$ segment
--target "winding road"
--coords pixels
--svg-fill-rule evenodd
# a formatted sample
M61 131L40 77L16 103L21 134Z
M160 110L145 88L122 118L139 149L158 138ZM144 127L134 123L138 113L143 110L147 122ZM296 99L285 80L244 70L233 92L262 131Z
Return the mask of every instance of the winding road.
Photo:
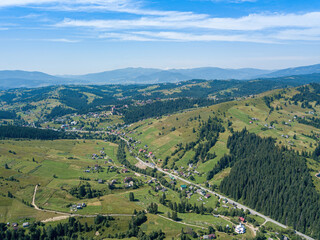
M154 168L163 173L167 175L169 175L173 176L177 179L186 183L190 185L192 185L202 189L210 193L220 197L220 198L227 199L229 203L235 205L237 208L250 211L251 214L259 216L265 219L265 223L267 222L271 222L283 228L288 228L287 226L277 221L273 220L273 219L258 212L250 208L231 199L218 193L213 191L198 184L192 182L174 174L165 171L161 168L160 168L155 165L154 166L149 163L147 163L140 159L139 157L135 156L136 160L137 160L142 164L150 168ZM296 231L295 232L296 234L308 240L314 240L314 239L300 232ZM130 154L132 152L130 142L124 138L120 136L119 136L121 139L127 143L129 150ZM115 134L107 132L107 133L115 135L117 134Z
M32 202L33 203L31 203L34 208L39 211L47 212L52 213L59 214L62 216L57 216L40 221L44 223L48 222L57 221L69 218L70 217L82 217L89 218L96 217L97 215L106 216L119 217L123 216L128 217L136 216L132 214L93 214L89 215L75 214L68 213L57 211L52 210L42 209L37 206L35 202L36 194L38 187L38 185L36 185L34 191Z
M261 217L265 219L264 225L267 222L271 222L283 228L287 228L289 227L281 223L250 208L227 197L200 185L189 181L181 177L171 173L164 171L163 169L149 163L147 163L140 159L139 157L135 156L136 160L137 160L142 164L150 168L156 169L164 174L173 176L177 179L190 185L192 185L202 189L221 198L227 199L230 204L234 204L237 208L250 211L250 213ZM117 134L107 131L95 131L101 133L105 133L118 136L118 137L124 141L125 141L128 146L130 154L131 152L132 154L131 146L128 140L122 137ZM295 232L296 234L308 240L316 240L300 232L296 231ZM34 204L35 194L34 192L34 197L32 203L33 206L38 210L39 210L58 213L60 212L58 212L49 210L44 210L40 209ZM89 215L69 214L69 216L91 216ZM70 131L85 132L87 131L72 130L68 130ZM114 216L112 215L105 215L108 216ZM65 213L61 213L59 214L67 214ZM35 191L36 193L36 190L37 186L36 186ZM97 215L92 215L95 216Z

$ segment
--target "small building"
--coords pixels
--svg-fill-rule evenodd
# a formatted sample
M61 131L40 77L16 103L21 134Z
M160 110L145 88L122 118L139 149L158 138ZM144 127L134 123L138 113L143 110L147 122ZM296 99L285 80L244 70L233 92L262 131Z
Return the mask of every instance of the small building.
M122 173L128 173L130 171L127 169L122 169Z
M197 193L203 196L207 195L206 194L206 193L203 189L199 189L198 188Z
M124 177L124 182L127 183L134 180L133 179L132 177L126 177L125 179Z
M239 219L241 222L245 222L245 218L241 217L239 217Z
M18 223L12 223L12 227L17 227L18 225Z
M29 222L24 222L22 226L25 227L29 227L30 226Z
M182 185L180 186L181 190L183 190L187 188L187 186L186 185Z
M99 179L98 182L99 184L103 184L103 180L101 179Z
M208 234L210 235L205 235L201 238L204 239L215 239L216 238L215 234Z
M207 199L211 197L211 195L210 194L206 194L205 197Z
M243 234L247 231L246 230L244 225L240 223L240 224L236 226L235 231L235 232L239 234Z

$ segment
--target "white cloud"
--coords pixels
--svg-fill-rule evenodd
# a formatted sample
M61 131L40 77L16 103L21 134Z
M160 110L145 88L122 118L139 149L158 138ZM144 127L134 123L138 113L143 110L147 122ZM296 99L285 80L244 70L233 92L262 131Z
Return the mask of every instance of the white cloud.
M184 42L195 41L217 41L238 42L250 42L271 43L268 40L244 34L210 34L196 34L180 32L149 32L143 31L141 32L135 32L132 34L136 34L147 37L153 37L154 39L166 41L180 41Z
M76 43L81 41L79 40L75 40L62 38L59 38L55 39L41 39L44 41L58 42L71 43Z
M184 13L182 12L178 14L170 14L166 16L144 16L133 19L84 20L70 19L66 19L54 26L59 27L72 27L94 29L100 32L112 32L105 35L112 39L139 41L236 41L247 42L270 43L292 40L311 41L318 41L320 38L320 12L314 12L302 14L252 14L238 18L212 18L207 15L201 14Z
M88 4L92 5L93 4L104 5L108 4L126 2L122 0L1 0L0 2L0 6L3 7L19 6L34 5L41 5L53 3L62 3L67 5L70 4L74 4L72 5L79 4Z
M178 12L170 11L161 11L145 9L141 8L142 4L141 4L140 0L0 0L0 7L14 7L21 6L28 7L39 8L47 10L64 11L81 11L85 12L96 11L104 11L129 13L133 14L142 15L147 15L162 16L167 15L171 13L175 13L179 14Z
M295 40L320 41L320 27L315 27L317 28L298 29L290 29L281 31L274 36L276 39L283 40Z
M99 38L104 39L108 39L120 41L163 41L186 42L208 42L213 41L236 42L245 42L266 43L272 43L273 41L256 36L257 37L244 34L231 34L227 35L220 34L222 35L214 34L196 34L181 32L160 32L140 31L140 32L112 33L106 33L99 35Z
M210 0L213 2L227 2L236 3L251 2L255 2L258 0Z
M297 14L280 14L270 15L252 14L244 17L236 18L211 18L206 15L202 15L182 13L176 15L172 14L167 16L159 17L142 17L128 20L126 19L92 20L83 20L67 19L55 25L59 27L86 27L100 29L124 29L147 28L159 28L176 29L191 28L202 29L223 30L246 31L255 31L273 28L286 28L290 27L301 28L309 28L318 27L320 24L320 12L313 12L299 15Z
M305 41L319 41L320 12L282 14L278 13L268 14L250 14L246 16L232 18L230 17L215 17L205 14L199 14L192 12L165 11L144 9L141 0L0 0L0 7L4 7L23 6L48 9L58 11L103 11L129 13L136 15L130 19L121 17L120 14L113 18L109 18L107 13L105 18L97 19L76 19L67 18L54 24L53 27L60 28L68 28L86 30L101 37L109 39L116 39L136 41L236 41L259 42L268 42L296 40ZM211 0L214 1L227 1L237 2L256 1L254 0ZM59 39L67 40L63 36ZM30 17L34 17L31 13Z
M98 37L101 39L107 39L121 41L139 41L143 42L150 41L158 41L157 39L143 36L139 35L141 34L127 33L104 33L106 34L102 34Z

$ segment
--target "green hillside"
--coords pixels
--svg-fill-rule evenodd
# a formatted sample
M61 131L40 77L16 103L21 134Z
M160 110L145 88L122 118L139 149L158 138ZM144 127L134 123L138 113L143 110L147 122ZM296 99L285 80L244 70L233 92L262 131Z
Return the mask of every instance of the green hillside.
M312 84L300 87L279 89L257 94L276 86L256 87L250 92L245 92L245 87L256 82L238 82L243 87L230 88L228 81L221 82L221 86L213 86L214 81L192 81L178 85L118 86L53 87L37 89L18 89L1 93L2 109L0 152L0 215L4 222L32 222L42 221L46 225L37 227L43 231L60 223L76 229L73 233L78 237L102 239L111 238L166 239L188 237L192 239L214 232L221 239L235 239L266 237L276 238L276 233L293 238L298 238L290 228L284 229L267 221L262 217L240 209L208 191L209 189L228 196L308 235L318 239L319 231L315 224L319 221L320 178L316 176L320 170L318 139L319 135L320 84ZM247 234L237 236L232 228L239 223L239 217L245 217ZM276 179L281 195L269 198L273 189L266 186ZM0 237L4 234L14 229L1 225ZM187 183L176 176L207 188L204 192L199 186ZM99 219L99 214L111 214L113 218ZM302 216L289 214L291 207ZM148 167L154 165L169 175ZM254 198L267 194L263 202ZM240 138L239 132L246 132L248 137ZM258 190L250 179L260 183ZM35 201L36 208L32 203L37 184ZM85 207L77 208L78 203L85 203ZM269 206L274 206L284 211L279 212ZM67 214L74 214L75 220L70 219ZM147 166L137 160L136 156L143 160ZM244 195L243 189L248 189L249 195ZM147 215L137 212L147 210ZM270 164L263 168L266 160ZM285 174L280 176L276 169ZM288 184L287 179L291 179L292 185ZM128 147L121 138L128 141ZM12 123L19 126L6 126ZM28 228L23 234L29 234Z
M160 116L164 114L170 114L180 110L197 107L208 106L214 104L239 98L289 86L298 86L306 83L319 81L319 76L316 74L277 78L263 79L248 81L241 81L237 80L223 81L214 80L210 81L200 80L193 80L176 83L168 83L149 85L124 85L84 86L54 86L31 89L13 89L0 92L0 120L13 121L17 124L41 124L49 120L55 119L70 114L85 114L92 112L110 111L111 107L115 107L112 115L124 115L123 119L126 123L130 123L150 117ZM153 109L158 109L162 101L168 106L160 112L157 112Z
M194 150L190 150L186 151L178 146L181 142L183 147L184 145L191 142L199 137L198 132L209 117L213 117L221 119L223 125L227 130L220 134L216 143L209 151L218 156L203 163L199 162L198 167L201 172L205 173L208 166L213 166L225 154L229 152L226 146L228 136L229 136L235 131L240 131L244 128L253 133L255 133L262 137L271 137L276 139L276 143L280 146L286 146L300 152L304 151L312 153L317 145L318 139L319 129L314 123L317 119L319 108L317 104L317 100L310 101L308 106L305 105L305 100L301 101L294 100L301 95L299 89L290 89L278 90L263 94L257 97L244 99L246 100L229 102L163 117L133 124L127 130L133 132L129 135L141 141L141 146L147 144L157 157L163 160L168 156L170 157L166 165L170 167L174 166L187 168L187 164L194 154ZM313 167L312 175L320 169ZM319 85L310 85L309 88L311 89ZM311 163L317 165L317 163L310 159Z

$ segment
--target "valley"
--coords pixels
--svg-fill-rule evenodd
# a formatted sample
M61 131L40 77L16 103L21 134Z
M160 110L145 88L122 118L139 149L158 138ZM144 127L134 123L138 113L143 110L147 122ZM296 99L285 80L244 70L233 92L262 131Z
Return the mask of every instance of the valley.
M10 222L7 232L12 231L11 222L37 224L42 221L39 228L44 229L64 224L70 227L76 222L80 226L72 234L78 237L99 239L122 238L176 239L186 237L193 239L214 233L217 239L281 239L285 237L294 238L318 239L319 230L314 226L294 222L295 216L288 214L290 209L280 213L287 216L286 221L274 210L255 205L250 201L257 189L251 193L251 198L239 197L224 186L237 187L237 173L242 182L242 187L250 188L250 176L260 182L261 186L271 180L266 177L258 178L253 170L241 171L242 177L238 172L247 161L257 161L256 171L266 176L258 161L261 155L272 162L273 151L285 157L274 161L287 161L288 169L287 176L293 183L289 191L301 191L301 197L305 194L297 174L304 179L306 188L312 192L314 198L302 203L296 209L304 216L303 208L319 208L320 179L316 176L320 170L318 143L319 135L318 118L320 93L318 84L311 84L300 87L281 88L282 83L257 89L257 82L241 83L237 91L226 82L219 82L221 88L208 81L188 81L177 85L123 86L53 87L37 89L8 90L0 93L3 115L1 119L0 146L1 182L0 213L3 223ZM246 231L244 235L235 233L235 227L244 222ZM280 204L292 204L285 198L275 196ZM269 173L276 179L282 176L270 169ZM251 91L244 91L248 84L254 86ZM266 197L263 204L268 206L270 200ZM315 224L319 219L319 215L313 215ZM31 234L27 227L23 234ZM202 98L197 98L200 90ZM232 141L241 141L234 145ZM276 169L281 169L281 163Z

